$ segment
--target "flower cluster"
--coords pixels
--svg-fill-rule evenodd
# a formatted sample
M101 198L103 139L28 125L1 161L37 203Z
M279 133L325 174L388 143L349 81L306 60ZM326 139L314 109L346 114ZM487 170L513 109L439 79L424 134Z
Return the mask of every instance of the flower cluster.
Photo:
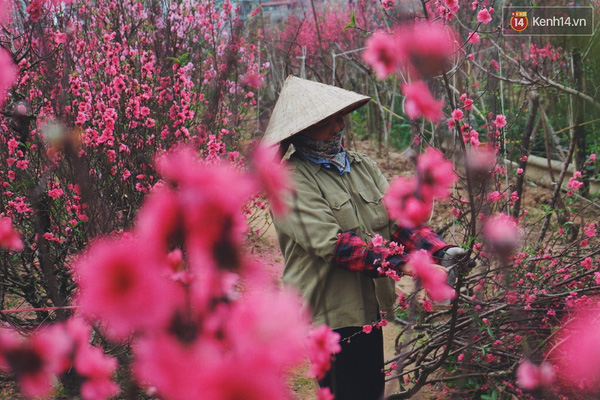
M444 72L457 48L456 34L448 27L439 24L420 22L410 26L399 27L393 34L382 32L375 32L366 42L366 49L363 54L363 59L372 66L376 74L380 79L384 79L389 75L403 69L412 76L419 78L428 78ZM402 87L402 91L406 97L405 112L410 118L415 119L421 116L435 122L442 118L443 101L435 99L424 81L417 81L410 83L405 83Z
M9 217L5 217L0 215L0 246L4 248L13 250L18 251L22 250L23 246L23 242L18 232L16 232L13 226L12 221Z
M57 376L73 368L82 381L81 386L81 394L83 399L89 400L104 399L118 394L120 387L112 380L117 367L117 360L105 355L101 349L91 345L91 328L86 322L79 318L71 318L68 322L43 327L24 340L13 331L5 330L0 330L0 368L2 372L14 374L23 393L29 397L47 397L53 389L53 384Z
M383 200L391 218L395 219L400 225L411 228L422 224L429 215L435 198L446 199L450 194L450 189L457 179L453 169L453 163L445 158L440 150L428 147L417 161L417 174L415 178L398 177L393 180Z
M429 298L434 301L439 302L443 302L454 299L457 295L455 290L447 282L448 274L444 271L433 266L434 262L430 253L425 250L421 249L410 254L407 263L407 267L412 273L414 279L418 280L420 286L424 288Z
M284 195L274 190L287 178L269 164L252 175L220 162L200 161L190 147L181 147L159 156L156 162L163 179L154 187L140 210L133 231L95 239L73 264L74 278L78 285L75 301L80 315L92 323L112 342L131 341L133 350L133 373L139 384L167 398L176 399L201 398L217 399L242 397L263 398L286 398L285 370L306 358L305 342L319 376L328 369L330 356L337 351L337 338L326 325L309 335L310 322L298 295L291 290L277 288L256 262L243 253L242 246L246 227L242 212L243 205L258 190L268 188L271 194ZM117 361L106 358L100 348L76 348L76 343L89 343L89 327L82 329L80 319L70 319L66 325L54 325L34 336L25 345L2 335L0 365L17 376L24 392L33 396L47 393L51 388L53 379L72 365L85 380L80 392L85 399L104 399L118 392L118 386L112 380ZM31 353L32 365L23 365L15 356L24 352ZM255 164L266 163L261 149L255 152ZM71 364L62 360L71 356ZM233 373L239 379L229 380Z
M191 142L199 148L203 158L230 158L232 164L244 163L244 157L233 158L246 114L255 108L259 99L253 92L262 82L264 71L256 44L261 32L244 36L237 11L227 2L216 4L211 1L173 1L166 7L154 7L151 3L98 1L93 8L80 1L24 1L22 10L6 14L0 41L14 44L0 52L0 103L6 105L0 117L0 150L5 156L0 160L1 210L21 236L23 244L1 244L21 251L18 258L8 253L1 255L3 264L2 285L12 282L13 293L36 308L65 305L74 293L67 263L98 234L120 232L129 227L144 198L159 179L153 160L154 154L169 149L180 142ZM7 221L1 220L3 240L10 240ZM53 297L43 287L57 287L58 293ZM36 283L22 281L23 275L35 277ZM44 269L50 273L43 275L38 272ZM136 28L144 20L144 29ZM247 217L253 208L246 207Z
M404 246L393 241L388 241L384 239L378 233L367 246L374 250L381 257L375 262L379 265L378 270L379 273L388 277L396 281L400 279L395 268L388 260L391 256L402 254L404 251Z
M339 342L341 337L338 333L334 332L326 325L321 325L321 326L314 328L311 332L306 343L307 350L311 363L310 376L316 377L318 379L322 379L330 368L333 354L340 352L341 348Z
M522 236L516 219L503 213L487 216L484 222L483 233L486 239L486 243L492 251L503 257L508 257L516 251L519 245Z
M77 302L83 315L101 321L101 326L109 337L119 341L133 334L135 360L133 369L137 378L142 384L156 387L159 393L170 398L221 398L224 390L232 394L250 391L255 397L282 398L284 390L282 370L301 359L304 353L303 340L308 332L308 317L298 312L302 304L295 294L285 291L276 293L242 253L241 247L245 226L240 209L262 182L273 181L266 176L256 181L227 165L199 163L191 149L184 148L157 158L157 163L164 182L153 190L139 213L135 229L125 237L117 239L101 239L92 244L86 253L73 267L80 287ZM233 364L241 370L260 372L261 380L249 377L236 385L224 384ZM236 289L241 275L246 278L244 294Z
M534 364L528 360L524 360L519 366L517 372L517 384L522 388L526 390L533 390L539 387L547 386L553 383L555 376L555 372L553 366L547 362L543 362L539 365Z
M582 175L580 171L575 171L575 173L569 179L569 181L566 186L570 189L567 193L568 196L573 196L574 192L581 188L581 187L585 184L577 179L583 178L582 177Z

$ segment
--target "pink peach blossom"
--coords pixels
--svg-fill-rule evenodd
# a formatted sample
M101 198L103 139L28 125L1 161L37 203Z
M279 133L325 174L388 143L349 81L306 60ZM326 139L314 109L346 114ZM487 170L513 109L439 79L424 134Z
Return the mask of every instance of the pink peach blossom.
M6 97L7 92L16 80L18 75L18 71L13 61L13 59L10 53L4 49L0 47L0 69L2 72L0 75L0 107L5 103Z
M457 13L460 7L459 2L458 0L444 0L444 3L452 13Z
M503 213L488 216L484 222L483 233L489 246L501 256L508 256L514 251L515 251L520 241L521 233L516 219Z
M190 266L194 269L206 270L209 265L225 269L236 269L240 267L240 259L234 248L242 242L247 226L241 210L256 189L256 184L246 174L221 162L208 163L199 161L192 148L183 148L172 151L157 160L159 171L168 183L179 187L176 194L167 188L156 191L155 197L142 208L139 218L141 235L145 237L150 236L159 229L161 240L167 240L174 230L181 233L181 237L190 252ZM162 248L167 244L163 241Z
M497 115L494 121L495 124L498 129L500 129L507 125L506 117L504 115L500 114L498 115Z
M265 363L261 357L246 357L242 354L237 358L226 360L228 362L219 362L212 368L206 369L204 378L199 380L202 395L198 397L184 397L184 399L194 398L208 400L241 399L289 399L289 390L282 375L282 371Z
M588 308L583 307L577 309L563 325L557 333L556 338L548 347L548 359L556 367L556 381L562 386L579 393L596 393L600 388L600 338L598 334L600 327L600 313L596 307Z
M255 89L259 89L263 84L263 77L261 74L257 73L248 73L242 77L242 83L243 85L247 85Z
M160 397L176 400L199 399L215 400L241 398L271 399L287 398L287 390L282 370L279 366L272 364L257 351L251 358L236 352L224 352L220 343L202 331L202 338L182 341L171 335L160 334L159 336L143 338L136 343L135 350L136 357L134 367L134 372L137 380L146 384L155 387ZM235 375L237 379L230 379Z
M481 23L488 24L492 19L491 15L487 8L484 8L480 10L477 15L477 20Z
M441 151L432 147L427 147L424 153L418 158L417 165L417 169L421 187L420 188L423 198L440 198L445 199L450 195L452 185L459 179L454 171L454 165L451 161L446 159Z
M580 262L580 265L584 268L588 270L592 269L593 266L591 257L585 257L585 259Z
M321 388L317 390L317 400L334 400L335 397L331 392L329 388L325 387L326 388Z
M0 370L14 374L23 394L29 397L46 397L52 389L57 375L63 372L69 366L66 362L71 346L68 337L53 327L43 328L27 339L21 338L16 332L5 329L0 329Z
M193 398L204 398L202 387L205 383L208 371L216 368L219 362L225 362L217 342L208 335L204 335L206 340L198 341L196 335L191 335L189 331L198 326L189 320L189 328L182 327L170 334L161 331L139 338L134 344L133 348L135 356L133 367L133 372L137 381L145 385L155 387L160 397L165 397L177 400L183 400Z
M247 291L234 303L229 311L229 315L223 327L224 331L229 339L229 345L232 351L250 358L259 358L277 368L282 369L293 365L303 360L305 355L304 340L309 333L310 319L307 313L302 311L302 299L298 294L290 290L276 291L259 286L255 289Z
M433 312L434 310L432 302L428 299L424 297L422 305L424 310L427 312Z
M456 52L458 48L457 43L457 36L453 29L448 26L436 23L422 22L416 22L415 25L402 27L394 32L394 38L396 55L395 56L401 66L409 71L411 75L419 77L431 77L440 74L450 63L452 57Z
M480 40L480 35L476 32L469 32L468 41L473 44L478 43Z
M544 362L538 366L527 360L522 361L517 370L517 383L520 388L527 390L533 390L537 388L550 385L554 381L555 375L554 369L552 365L546 362Z
M135 330L163 328L170 318L173 308L183 299L174 283L166 279L166 260L159 260L153 251L148 251L145 243L133 238L119 240L111 239L100 239L92 243L84 254L78 260L74 266L79 285L79 292L77 302L79 309L83 315L103 321L108 335L118 340L126 337ZM155 295L161 293L160 297Z
M398 64L398 54L394 37L384 32L376 32L368 38L365 44L366 50L361 54L364 61L373 67L378 78L383 79L397 70Z
M120 390L118 385L112 378L117 368L118 364L116 359L105 355L101 348L85 345L81 345L75 355L74 364L78 374L84 378L81 388L81 394L84 400L103 400L118 394Z
M586 223L584 231L585 235L589 238L591 238L595 236L596 234L595 228L596 224L594 223Z
M52 189L48 191L49 198L50 197L56 199L62 197L64 193L63 189L57 188L56 189Z
M275 153L269 149L259 145L255 150L252 159L253 175L258 181L258 186L266 192L271 202L271 206L274 213L278 215L284 214L288 209L287 205L285 201L285 197L290 195L292 191L292 180L284 166L277 162L275 158Z
M391 183L383 199L384 204L388 212L389 216L397 221L399 225L406 227L411 228L421 225L428 217L431 212L432 206L430 199L426 200L418 198L416 193L417 185L416 180L403 177L397 177Z
M574 190L578 190L580 188L584 185L583 182L576 180L581 177L581 173L580 171L576 171L570 179L566 186Z
M43 0L32 0L27 7L26 10L29 15L31 21L35 23L36 22L41 18L42 12Z
M381 1L382 7L386 10L388 10L394 7L394 0L383 0Z
M6 24L10 22L11 21L12 5L13 1L11 0L0 0L0 24Z
M56 44L62 44L66 43L67 39L67 35L65 34L66 33L60 32L56 34L54 39Z
M425 250L421 249L413 252L408 256L407 267L413 271L413 276L426 291L428 295L433 301L442 302L456 298L456 291L447 284L447 273L433 266L434 262L432 256Z
M432 95L426 83L422 81L418 81L411 84L404 83L401 89L406 98L405 99L404 108L405 112L409 118L414 119L418 118L422 116L427 119L437 123L443 116L442 108L444 104L444 100L436 100Z
M24 246L23 242L19 234L13 227L12 220L11 218L0 215L0 246L9 249L17 251L21 251Z
M451 114L453 119L457 121L459 121L463 119L464 113L459 109L455 109Z
M466 164L471 174L479 179L485 179L489 178L496 162L496 149L488 146L478 146L480 147L467 149Z
M310 375L319 379L323 378L330 367L333 354L337 353L342 350L339 343L340 337L339 333L334 332L326 325L322 325L312 329L306 341L306 347L311 363L311 368Z
M501 195L499 191L495 191L490 193L489 193L487 197L487 201L491 203L497 202L501 199Z

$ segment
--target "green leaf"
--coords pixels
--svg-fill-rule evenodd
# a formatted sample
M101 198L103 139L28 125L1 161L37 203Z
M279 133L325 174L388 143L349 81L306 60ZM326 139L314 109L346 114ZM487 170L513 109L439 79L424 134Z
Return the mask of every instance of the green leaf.
M191 53L188 52L188 53L183 54L179 59L179 65L185 65L187 60L189 59Z
M172 57L167 57L167 59L171 61L180 65L181 66L185 65L186 62L189 58L191 53L189 52L187 53L185 53L178 58Z
M495 390L489 394L483 394L481 397L482 400L497 400L499 399L499 395L497 391Z
M346 29L351 28L355 28L356 26L356 21L355 17L354 10L351 10L350 18L350 22L346 23L345 27L344 27L343 31L345 34Z

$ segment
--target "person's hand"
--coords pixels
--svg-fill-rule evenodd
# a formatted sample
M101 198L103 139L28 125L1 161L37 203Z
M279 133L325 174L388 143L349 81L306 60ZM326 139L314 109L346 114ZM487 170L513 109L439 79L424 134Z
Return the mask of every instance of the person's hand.
M442 259L442 265L447 268L453 268L459 263L466 261L467 250L460 247L451 247L446 250Z
M476 264L474 260L468 259L468 251L460 247L451 247L445 251L441 261L442 265L448 269L448 278L447 282L450 286L454 287L456 283L457 274L457 270L464 270L473 268Z

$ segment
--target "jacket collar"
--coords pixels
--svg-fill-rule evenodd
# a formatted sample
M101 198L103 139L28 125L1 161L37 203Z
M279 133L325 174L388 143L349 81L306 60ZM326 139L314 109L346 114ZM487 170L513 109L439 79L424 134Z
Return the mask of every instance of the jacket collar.
M316 174L321 168L326 169L322 164L318 164L309 160L305 158L300 154L294 150L289 156L289 158L296 158L307 161L306 163L307 167L312 174ZM359 163L363 161L358 157L356 152L346 150L347 155L350 161L351 166L354 162Z

